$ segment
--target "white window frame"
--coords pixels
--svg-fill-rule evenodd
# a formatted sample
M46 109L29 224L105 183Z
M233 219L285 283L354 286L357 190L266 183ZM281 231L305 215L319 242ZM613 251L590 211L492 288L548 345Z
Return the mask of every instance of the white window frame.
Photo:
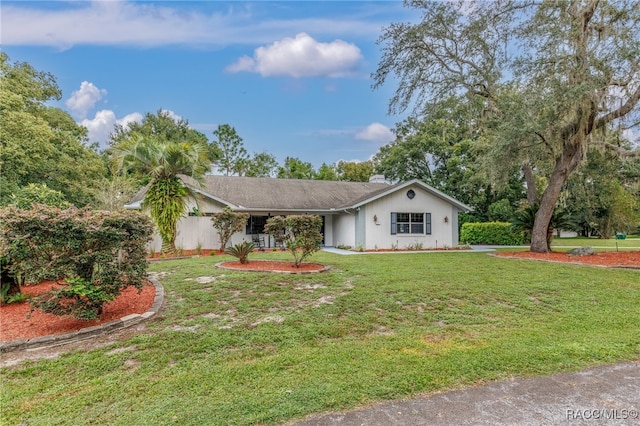
M391 235L431 235L432 231L432 226L431 213L427 212L391 212ZM398 215L408 215L408 221L398 221ZM422 225L422 232L412 232L415 225ZM406 225L408 228L408 232L403 232L399 225ZM422 219L421 221L415 220L417 215L421 215Z

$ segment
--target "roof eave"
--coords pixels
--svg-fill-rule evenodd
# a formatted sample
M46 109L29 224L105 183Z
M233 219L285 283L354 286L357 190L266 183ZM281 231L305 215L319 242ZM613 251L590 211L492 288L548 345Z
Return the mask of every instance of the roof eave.
M185 182L185 186L188 186L192 191L212 200L229 207L233 210L237 209L241 206L238 206L230 202L215 196L211 194Z
M426 191L448 202L459 209L466 212L474 210L473 208L453 198L417 179L414 179L392 186L388 190L371 197L351 206L351 208L357 208L384 197L392 193L414 184L418 185Z
M304 208L280 208L258 207L251 207L237 206L237 208L232 209L234 210L244 212L279 212L284 213L288 212L311 213L325 213L329 214L338 212L338 210L334 208L321 209L313 208L306 209Z

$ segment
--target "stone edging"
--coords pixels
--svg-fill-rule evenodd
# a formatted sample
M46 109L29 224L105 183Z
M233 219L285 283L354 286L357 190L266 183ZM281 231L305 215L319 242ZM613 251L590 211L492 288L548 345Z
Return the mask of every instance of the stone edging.
M215 267L221 269L234 271L241 272L259 272L272 273L295 274L310 274L319 273L327 271L331 269L331 267L327 265L322 265L323 267L322 269L310 271L295 271L273 270L266 270L257 268L255 269L241 269L229 267L222 266L222 264L227 262L220 262L216 264L215 263Z
M0 353L4 353L17 351L39 349L37 348L51 347L80 341L104 335L133 326L149 318L158 313L164 301L164 289L158 280L147 277L146 279L150 281L155 287L155 294L154 301L150 309L146 312L142 314L133 314L99 325L85 328L72 332L63 334L43 336L30 339L26 339L14 340L0 343Z

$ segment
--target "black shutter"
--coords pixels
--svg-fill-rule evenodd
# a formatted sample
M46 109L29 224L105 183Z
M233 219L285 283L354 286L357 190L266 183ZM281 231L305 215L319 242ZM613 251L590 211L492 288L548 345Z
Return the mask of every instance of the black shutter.
M425 213L425 234L429 235L433 232L432 231L431 213Z
M396 235L397 231L397 213L393 212L391 214L391 235Z

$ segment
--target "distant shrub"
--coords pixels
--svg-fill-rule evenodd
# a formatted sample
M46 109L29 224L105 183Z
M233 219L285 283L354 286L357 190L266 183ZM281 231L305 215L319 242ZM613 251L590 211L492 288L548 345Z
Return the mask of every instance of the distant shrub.
M525 232L514 230L511 223L503 222L468 222L462 225L460 236L460 241L466 244L510 245L520 245L524 243L525 239Z

